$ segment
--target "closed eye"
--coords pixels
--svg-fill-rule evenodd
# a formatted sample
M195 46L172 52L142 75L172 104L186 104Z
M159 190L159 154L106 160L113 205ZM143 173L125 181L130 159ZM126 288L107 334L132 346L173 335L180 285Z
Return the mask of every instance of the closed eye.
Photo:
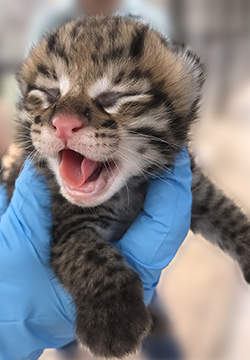
M52 88L50 89L35 89L31 90L28 94L28 99L27 97L28 102L32 104L32 103L34 100L32 99L37 99L41 100L42 104L45 109L49 107L49 106L57 101L60 97L60 90L57 88Z
M99 95L96 99L96 103L104 108L107 108L112 107L116 104L118 100L127 96L130 96L135 94L126 94L118 92L107 92Z
M132 93L126 92L128 93L114 92L106 92L101 94L95 99L95 103L96 103L98 107L104 109L106 112L111 113L115 113L118 109L120 105L128 101L135 101L143 98L148 97L148 95L142 94Z

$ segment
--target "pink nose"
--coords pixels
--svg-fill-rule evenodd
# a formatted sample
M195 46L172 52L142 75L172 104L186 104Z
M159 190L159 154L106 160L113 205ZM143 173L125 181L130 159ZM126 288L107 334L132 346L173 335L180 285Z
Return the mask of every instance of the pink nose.
M66 141L74 136L75 135L73 134L85 126L84 125L77 117L72 116L61 116L59 115L54 118L52 122L53 125L56 129L55 135L64 141Z

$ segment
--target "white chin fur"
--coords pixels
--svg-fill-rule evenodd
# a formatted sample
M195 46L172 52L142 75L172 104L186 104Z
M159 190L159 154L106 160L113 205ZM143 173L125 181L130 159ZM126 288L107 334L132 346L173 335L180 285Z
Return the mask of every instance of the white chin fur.
M73 196L67 190L60 175L59 170L59 162L57 157L55 158L49 158L48 161L49 168L52 170L55 175L59 185L61 194L71 203L81 207L94 207L100 205L108 200L117 192L123 187L125 183L125 179L128 179L132 169L119 169L119 171L114 178L107 188L100 194L96 196L82 196L82 198L80 192L79 195Z

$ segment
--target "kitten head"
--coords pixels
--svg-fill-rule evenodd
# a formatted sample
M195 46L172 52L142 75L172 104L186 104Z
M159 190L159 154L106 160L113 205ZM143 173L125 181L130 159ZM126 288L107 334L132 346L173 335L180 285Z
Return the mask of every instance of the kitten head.
M62 193L70 202L82 206L95 206L109 199L133 177L145 178L162 170L164 166L170 165L186 139L191 125L196 117L204 75L203 66L195 55L183 48L171 48L161 35L144 24L117 17L110 18L92 18L70 23L43 39L24 62L19 75L21 94L19 120L24 126L20 128L24 135L24 140L30 139L37 159L45 161L56 177Z

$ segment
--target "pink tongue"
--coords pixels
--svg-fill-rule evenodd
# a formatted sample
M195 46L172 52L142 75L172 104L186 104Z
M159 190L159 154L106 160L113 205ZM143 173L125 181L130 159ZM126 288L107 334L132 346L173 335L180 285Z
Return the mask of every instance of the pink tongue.
M98 167L99 163L83 157L79 154L74 151L70 150L62 150L62 160L60 166L60 174L63 180L69 185L73 187L79 187L83 186L86 181L94 172Z

